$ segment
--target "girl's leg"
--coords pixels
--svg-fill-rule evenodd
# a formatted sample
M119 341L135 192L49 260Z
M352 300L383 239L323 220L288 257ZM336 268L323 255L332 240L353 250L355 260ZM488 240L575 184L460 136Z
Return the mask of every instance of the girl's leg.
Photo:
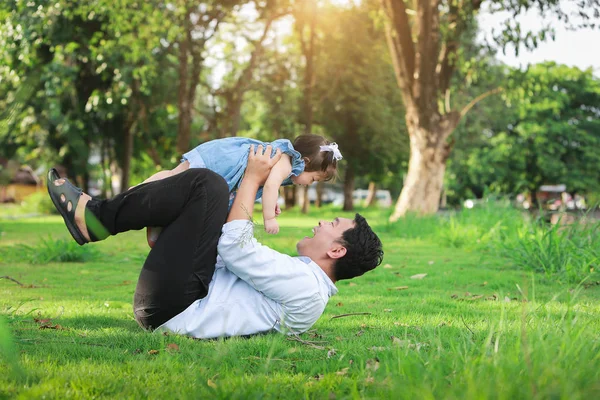
M208 169L191 169L185 172L156 182L140 185L110 200L97 201L92 199L87 203L86 218L91 212L111 235L150 226L158 226L164 228L160 238L146 259L139 278L134 298L134 313L139 324L146 329L154 329L182 311L196 300L206 296L216 261L218 240L227 215L228 203L228 187L223 178Z

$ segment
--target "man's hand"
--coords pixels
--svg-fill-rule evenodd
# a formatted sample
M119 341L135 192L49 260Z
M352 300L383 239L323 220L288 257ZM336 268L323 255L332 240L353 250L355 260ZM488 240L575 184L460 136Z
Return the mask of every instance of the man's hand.
M228 215L227 222L238 220L252 220L253 213L256 194L260 186L264 184L268 177L272 168L280 159L282 155L280 150L278 149L273 158L271 158L272 146L268 144L263 154L263 146L259 145L255 151L253 144L250 148L247 166L233 204Z
M244 180L248 179L250 181L260 186L264 184L267 179L272 168L278 162L282 155L282 154L279 148L271 159L272 147L270 144L264 150L262 145L258 145L255 152L254 145L251 145L248 160L248 164L245 171Z

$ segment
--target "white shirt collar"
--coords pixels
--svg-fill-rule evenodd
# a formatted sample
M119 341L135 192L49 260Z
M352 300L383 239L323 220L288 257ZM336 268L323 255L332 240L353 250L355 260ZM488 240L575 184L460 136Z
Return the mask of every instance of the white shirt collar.
M323 280L327 285L329 292L329 296L335 295L338 291L338 290L334 283L318 264L308 257L304 256L295 257L300 260L306 264L312 267L315 272L321 276Z

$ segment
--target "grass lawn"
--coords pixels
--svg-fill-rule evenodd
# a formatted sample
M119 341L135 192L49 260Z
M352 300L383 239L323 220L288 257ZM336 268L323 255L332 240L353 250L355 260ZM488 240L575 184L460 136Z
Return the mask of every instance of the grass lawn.
M386 224L386 214L371 210L366 214L384 242L385 260L381 267L356 279L338 282L339 294L331 298L325 313L311 331L296 340L276 333L254 337L204 341L174 335L152 334L142 331L133 319L131 305L137 277L147 250L144 232L132 232L89 246L91 259L84 263L31 263L31 250L17 245L24 242L38 249L44 241L70 237L58 216L0 220L0 276L9 276L24 285L5 279L0 280L0 343L3 356L0 366L0 398L193 398L197 399L298 398L334 399L353 398L426 399L431 398L490 399L549 398L587 399L600 398L600 287L592 278L581 284L561 284L541 274L522 271L484 249L448 248L432 239L399 238ZM260 235L260 240L278 250L294 253L296 239L308 234L318 217L314 209L309 216L283 212L279 236ZM339 213L326 210L326 219Z

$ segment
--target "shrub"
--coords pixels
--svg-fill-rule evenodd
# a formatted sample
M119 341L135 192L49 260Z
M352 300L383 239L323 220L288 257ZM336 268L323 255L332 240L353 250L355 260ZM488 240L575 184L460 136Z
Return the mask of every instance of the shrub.
M47 192L45 191L39 191L25 198L21 205L21 213L26 214L58 214L58 212L54 206Z
M518 231L516 237L505 236L498 239L497 248L500 254L509 259L518 267L544 273L550 277L554 276L572 282L580 281L596 268L597 271L600 258L600 222L584 224L576 223L565 226L560 224L550 225L537 221L531 223Z
M98 251L92 247L86 246L80 246L72 240L62 239L54 239L50 238L40 240L40 241L34 245L20 244L10 247L5 247L1 249L4 254L0 255L3 260L22 261L28 262L32 264L46 264L52 262L85 262L97 257Z

